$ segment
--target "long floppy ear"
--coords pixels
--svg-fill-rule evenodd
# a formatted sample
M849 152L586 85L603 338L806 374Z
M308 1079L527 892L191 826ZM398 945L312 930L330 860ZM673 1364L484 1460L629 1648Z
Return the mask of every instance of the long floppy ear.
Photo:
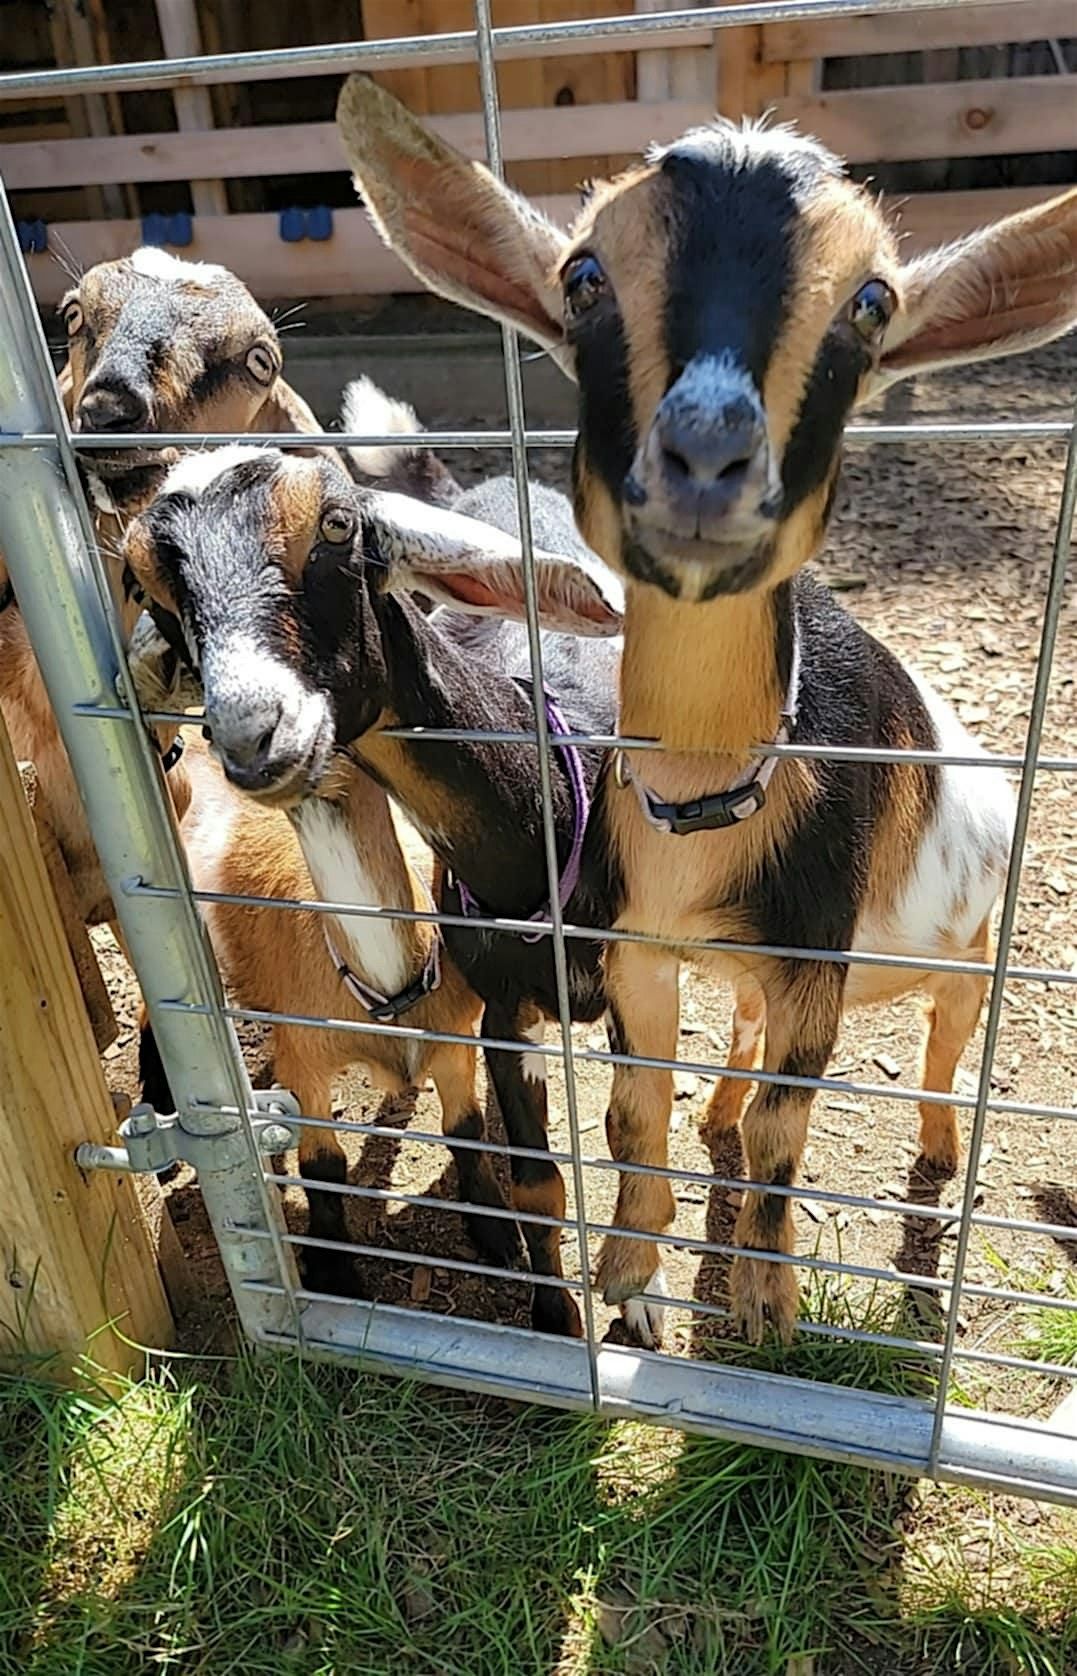
M868 393L873 394L894 381L922 371L1007 355L1045 343L1077 326L1077 188L985 228L960 241L925 254L905 265L902 275L903 302L885 339L879 369Z
M279 374L258 414L258 433L318 433L322 427L306 402L286 381Z
M417 591L438 602L469 613L523 620L526 616L523 558L519 540L479 521L396 494L376 491L363 498L363 521L388 569L387 588L394 592ZM588 568L578 559L535 550L534 557L539 616L544 627L578 635L608 637L620 633L622 617L619 585L597 560Z
M555 273L568 236L520 196L500 184L482 164L468 159L427 130L398 100L365 75L353 74L344 84L337 105L337 123L356 186L384 240L427 286L453 301L515 327L544 346L571 376L571 360L564 344L561 296Z

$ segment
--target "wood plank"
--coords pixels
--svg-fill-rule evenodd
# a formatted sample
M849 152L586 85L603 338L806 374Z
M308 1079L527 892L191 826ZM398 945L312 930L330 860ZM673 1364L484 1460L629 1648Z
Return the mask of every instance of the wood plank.
M640 51L637 55L638 98L642 104L680 98L705 101L713 96L716 77L715 47ZM634 0L634 10L639 13L653 13L668 10L667 0ZM704 0L689 0L697 8Z
M995 0L995 4L968 4L924 12L907 11L763 25L763 59L770 63L808 57L844 57L949 47L988 45L1071 36L1076 28L1074 0Z
M54 829L50 810L33 762L20 762L18 766L24 794L33 819L35 833L65 933L98 1053L102 1055L118 1036L118 1027L94 948L78 907L75 894Z
M815 96L778 99L774 108L777 121L794 121L852 163L962 157L1077 149L1077 74L834 92Z
M0 1110L6 1139L0 1151L1 1258L0 1354L10 1357L26 1352L56 1357L49 1370L68 1375L84 1351L105 1370L139 1373L143 1358L131 1341L165 1346L173 1325L132 1181L100 1173L86 1179L73 1162L80 1141L112 1142L115 1120L61 921L38 846L7 732L0 720L0 956ZM106 1324L116 1320L123 1338Z
M164 133L78 140L24 141L0 146L0 171L8 190L42 190L84 182L185 180L211 168L222 178L343 171L346 166L335 123L326 122L195 133ZM569 158L638 151L650 140L673 140L688 126L710 119L713 103L664 101L641 112L639 105L627 100L610 105L583 105L503 112L503 143L506 160ZM470 156L484 156L485 147L481 114L477 112L431 118L430 126Z
M200 55L203 49L198 17L193 0L156 0L156 9L165 55L172 59ZM188 132L211 131L215 127L210 91L204 87L174 87L172 97L179 129ZM208 177L190 178L190 188L193 208L196 214L225 214L229 211L227 195L222 179Z
M418 292L424 289L381 242L361 208L335 211L333 239L325 243L282 244L275 215L234 215L195 222L195 241L182 253L192 259L221 262L243 278L255 295L266 300ZM1057 195L1058 187L915 195L906 201L901 212L902 229L909 235L906 250L958 236L999 217ZM64 223L56 229L82 267L128 255L140 242L139 222L103 222ZM43 305L56 304L69 282L58 265L47 253L26 258L37 298ZM546 213L563 226L569 223L579 209L575 194L537 200Z

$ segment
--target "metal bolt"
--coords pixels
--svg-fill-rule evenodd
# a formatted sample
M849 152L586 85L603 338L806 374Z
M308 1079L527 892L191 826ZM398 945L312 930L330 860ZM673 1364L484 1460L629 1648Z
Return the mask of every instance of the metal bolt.
M966 127L974 131L982 130L990 124L994 112L978 107L974 107L967 111L964 119Z
M293 1143L292 1131L283 1124L267 1123L258 1130L259 1149L268 1154L275 1154L288 1150Z
M131 1136L146 1136L154 1133L157 1127L157 1119L155 1111L150 1106L142 1105L133 1109L128 1120L128 1129Z

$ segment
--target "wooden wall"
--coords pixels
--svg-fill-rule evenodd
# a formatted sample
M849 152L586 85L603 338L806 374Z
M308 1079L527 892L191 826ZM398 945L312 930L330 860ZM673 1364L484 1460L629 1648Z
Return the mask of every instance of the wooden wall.
M914 239L960 233L1073 178L1077 153L1077 53L1075 0L1019 0L1011 4L960 4L948 9L735 28L714 32L709 45L635 51L596 50L499 64L505 152L510 179L568 214L579 182L619 166L649 140L669 139L719 108L729 116L773 114L813 132L892 194L911 195L905 222ZM270 79L199 89L6 101L0 74L0 165L18 218L47 221L82 263L124 253L141 238L140 217L155 210L195 211L191 254L231 263L262 297L323 296L403 288L403 271L374 242L356 205L331 118L340 75L294 77L285 69ZM272 7L249 0L55 0L50 13L35 0L0 0L0 68L246 49L468 29L473 24L473 0L293 0ZM383 80L465 151L482 154L478 69L473 65L389 71ZM663 10L671 0L494 0L494 23L508 25ZM327 242L282 243L277 212L292 205L332 207L335 233ZM54 300L64 277L46 255L29 262L42 300Z

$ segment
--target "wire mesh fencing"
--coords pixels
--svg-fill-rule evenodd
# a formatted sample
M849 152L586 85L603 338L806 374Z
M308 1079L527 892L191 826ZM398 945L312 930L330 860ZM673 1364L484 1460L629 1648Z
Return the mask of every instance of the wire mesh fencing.
M1065 1267L1043 1280L1051 1252L1077 1257L1077 1211L1065 1180L1053 1216L1041 1194L1034 1216L983 1208L981 1187L991 1124L1040 1124L1069 1141L1077 1111L1063 1099L1007 1097L994 1084L1007 995L1023 984L1072 996L1077 966L1014 956L1026 842L1038 785L1077 769L1077 758L1043 749L1077 494L1077 432L1070 418L855 424L847 444L936 448L948 463L965 444L1066 445L1061 491L1022 750L971 758L944 752L780 744L758 747L761 756L1004 767L1018 775L1017 819L992 963L725 941L676 942L681 955L714 952L984 976L990 983L978 1059L965 1085L945 1094L911 1084L880 1054L881 1078L854 1076L839 1063L815 1078L728 1064L726 1036L687 1014L678 1060L632 1057L574 1021L566 952L575 940L662 942L638 933L566 921L558 893L559 867L530 516L529 455L572 446L573 432L528 429L516 335L503 331L508 429L432 431L411 440L450 451L504 449L510 457L521 523L535 731L389 728L389 734L432 741L500 740L533 746L542 797L549 912L541 922L382 904L275 898L193 890L175 835L146 723L199 724L191 715L140 711L125 659L108 572L78 469L98 448L210 446L252 440L246 435L70 433L5 199L0 226L0 540L82 790L100 854L152 1019L237 1307L251 1339L556 1405L582 1407L952 1479L1077 1501L1077 1431L1050 1425L1050 1408L1077 1374L1077 1292ZM446 1042L537 1056L551 1073L551 1150L461 1136L452 1143L464 1153L558 1163L569 1176L565 1215L484 1206L484 1215L559 1231L565 1277L479 1262L452 1241L424 1247L424 1234L469 1208L453 1190L430 1190L446 1141L427 1124L303 1112L303 1126L350 1136L372 1152L408 1147L430 1162L404 1187L385 1169L364 1179L321 1184L367 1225L373 1211L405 1213L403 1233L335 1241L304 1232L285 1196L309 1182L270 1167L265 1102L254 1095L235 1031L237 1023ZM280 914L428 923L550 941L557 987L556 1040L521 1043L381 1022L236 1006L225 995L199 913L211 901ZM872 1145L858 1130L864 1108L954 1105L969 1125L963 1163L950 1203L909 1179L852 1192L844 1175L786 1187L748 1181L732 1147L662 1167L613 1161L600 1142L594 1077L621 1063L672 1070L684 1085L775 1084L812 1090L842 1149ZM260 62L379 68L402 61L477 62L489 165L501 174L498 50L555 50L569 42L636 44L754 21L892 8L818 3L715 7L577 25L495 30L487 0L477 0L474 32L458 37L46 74L56 86L125 86L256 73ZM724 1295L726 1267L737 1254L731 1215L752 1186L800 1204L805 1225L796 1254L752 1253L808 1277L798 1349L751 1351L737 1339ZM672 1312L667 1349L653 1352L622 1342L591 1279L597 1242L609 1235L658 1241L674 1258L675 1291L648 1300ZM411 1286L388 1303L305 1290L295 1257L314 1248L400 1271ZM669 1181L679 1209L672 1231L617 1228L611 1213L618 1179L635 1172ZM583 1341L542 1337L517 1323L534 1286L564 1290L580 1302ZM841 1237L854 1215L902 1232L898 1258L849 1258ZM974 1249L991 1256L1005 1237L1032 1254L980 1279L969 1268ZM329 433L272 436L274 448L408 441ZM561 744L647 751L658 741L569 733ZM440 1279L439 1310L424 1307L432 1270ZM965 1315L976 1307L984 1329L970 1336Z

